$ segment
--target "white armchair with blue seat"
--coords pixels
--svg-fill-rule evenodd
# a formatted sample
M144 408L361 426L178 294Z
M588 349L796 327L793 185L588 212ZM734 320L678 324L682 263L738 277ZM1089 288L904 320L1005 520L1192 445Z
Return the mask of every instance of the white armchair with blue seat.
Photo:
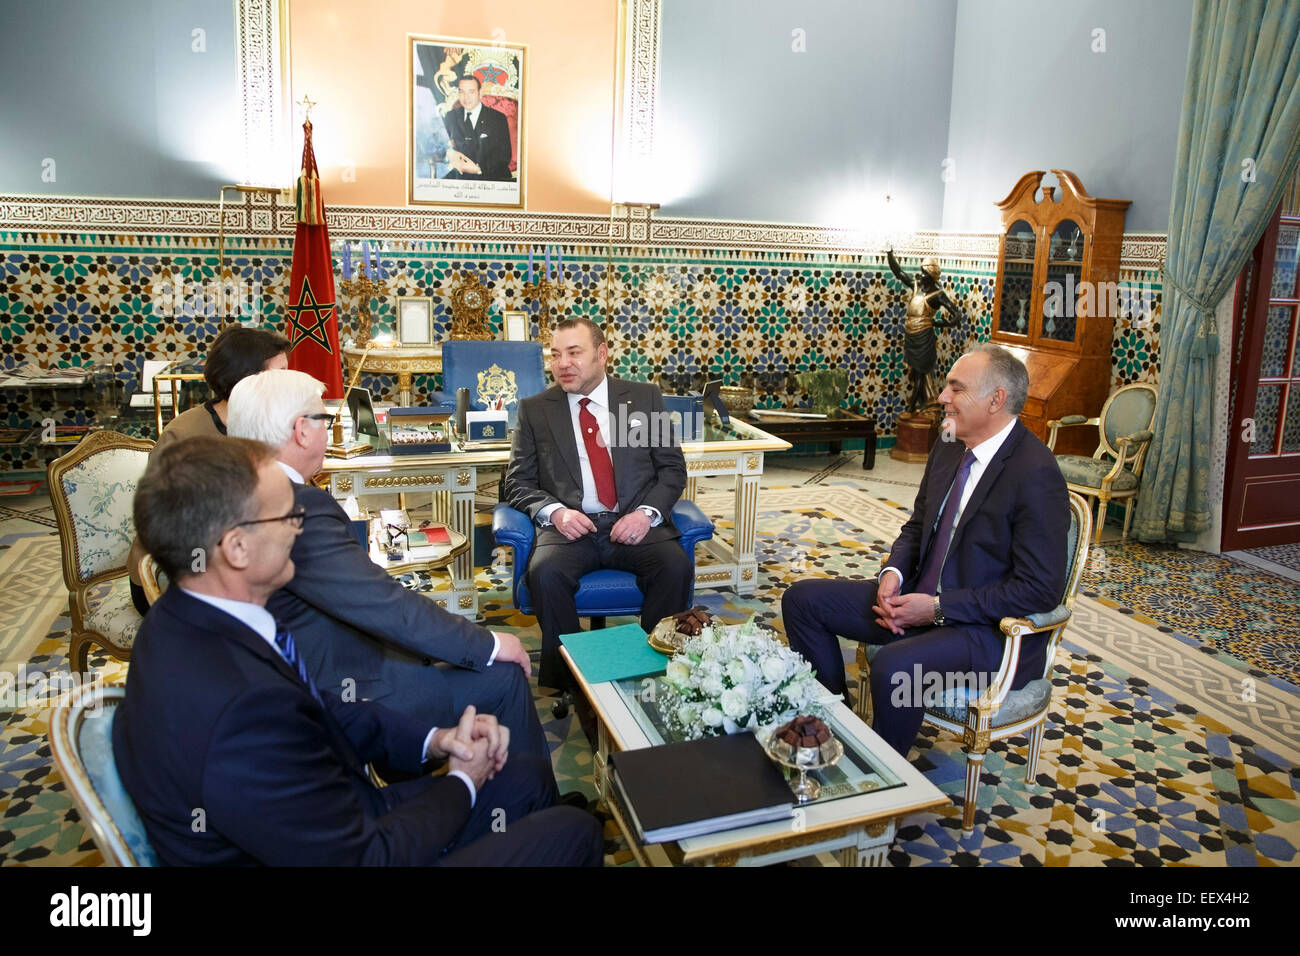
M591 618L592 630L604 628L607 616L639 615L645 600L633 574L625 571L602 569L586 574L580 579L576 599L578 616ZM493 532L497 545L513 548L513 569L512 594L515 606L524 614L534 614L526 577L527 566L534 543L536 529L533 521L524 513L502 503L495 507L493 517ZM714 525L694 502L682 499L674 505L670 517L680 536L679 541L694 568L696 543L713 538ZM562 702L555 707L555 716L562 717L567 713L567 705ZM688 607L693 600L693 587Z
M49 734L52 756L86 827L107 864L113 866L157 866L158 861L149 843L144 826L119 778L112 745L112 729L115 712L125 697L125 688L94 683L86 686L70 705L54 708L50 717Z

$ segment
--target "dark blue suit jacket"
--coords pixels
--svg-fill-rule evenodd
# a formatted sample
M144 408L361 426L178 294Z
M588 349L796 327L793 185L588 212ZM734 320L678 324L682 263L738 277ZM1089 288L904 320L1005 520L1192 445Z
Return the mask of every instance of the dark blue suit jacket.
M420 665L421 659L438 660L466 669L483 671L495 645L491 633L464 617L446 611L420 593L405 588L372 561L354 536L349 518L329 493L313 486L294 483L295 504L307 509L303 527L290 552L296 568L292 581L269 598L267 608L294 636L296 645L322 691L339 696L344 678L355 681L356 697L383 702L394 709L406 711L410 703L431 692L428 675Z
M323 694L328 710L317 703L295 673L266 641L237 619L173 586L150 610L134 645L126 695L113 724L113 746L118 772L143 821L151 844L167 865L333 865L434 863L463 827L471 810L469 791L460 779L423 777L398 787L377 788L369 781L364 764L373 761L414 773L422 769L419 757L428 729L375 703L340 703L335 695Z
M965 507L954 533L940 579L942 608L948 624L979 624L996 628L999 619L1056 608L1064 590L1067 562L1067 540L1070 520L1066 484L1051 452L1019 420L985 470ZM961 441L937 442L929 458L911 516L898 537L885 564L899 569L904 574L904 594L915 584L930 548L941 508L967 447Z

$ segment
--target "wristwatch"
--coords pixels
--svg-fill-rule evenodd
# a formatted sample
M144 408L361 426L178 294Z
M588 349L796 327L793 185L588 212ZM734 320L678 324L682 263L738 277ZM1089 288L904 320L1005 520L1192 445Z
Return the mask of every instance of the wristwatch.
M648 506L639 506L638 510L645 514L650 520L653 523L657 514L654 509Z
M934 604L933 623L938 626L944 626L947 621L942 611L940 597L936 595L934 599Z

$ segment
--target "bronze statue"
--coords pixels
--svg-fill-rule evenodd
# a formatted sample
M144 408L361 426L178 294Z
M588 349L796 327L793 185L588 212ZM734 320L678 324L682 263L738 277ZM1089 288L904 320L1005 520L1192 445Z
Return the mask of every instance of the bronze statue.
M912 289L907 304L905 326L905 359L909 369L913 387L908 407L909 412L921 411L936 405L941 389L935 373L937 359L935 330L955 326L963 317L962 311L947 295L939 284L940 268L936 259L928 257L922 261L921 270L910 280L896 258L892 249L888 249L887 256L889 266L897 280ZM936 313L941 308L947 310L954 318L948 321L937 318Z

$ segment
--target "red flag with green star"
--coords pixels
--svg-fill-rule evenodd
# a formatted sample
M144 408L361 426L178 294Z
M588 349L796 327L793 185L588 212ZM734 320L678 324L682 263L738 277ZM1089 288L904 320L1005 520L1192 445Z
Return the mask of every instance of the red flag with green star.
M295 187L296 225L287 313L286 334L290 341L289 367L307 373L325 383L324 398L343 398L343 387L332 259L318 172L312 144L312 124L308 119L304 124L304 147L301 171Z

